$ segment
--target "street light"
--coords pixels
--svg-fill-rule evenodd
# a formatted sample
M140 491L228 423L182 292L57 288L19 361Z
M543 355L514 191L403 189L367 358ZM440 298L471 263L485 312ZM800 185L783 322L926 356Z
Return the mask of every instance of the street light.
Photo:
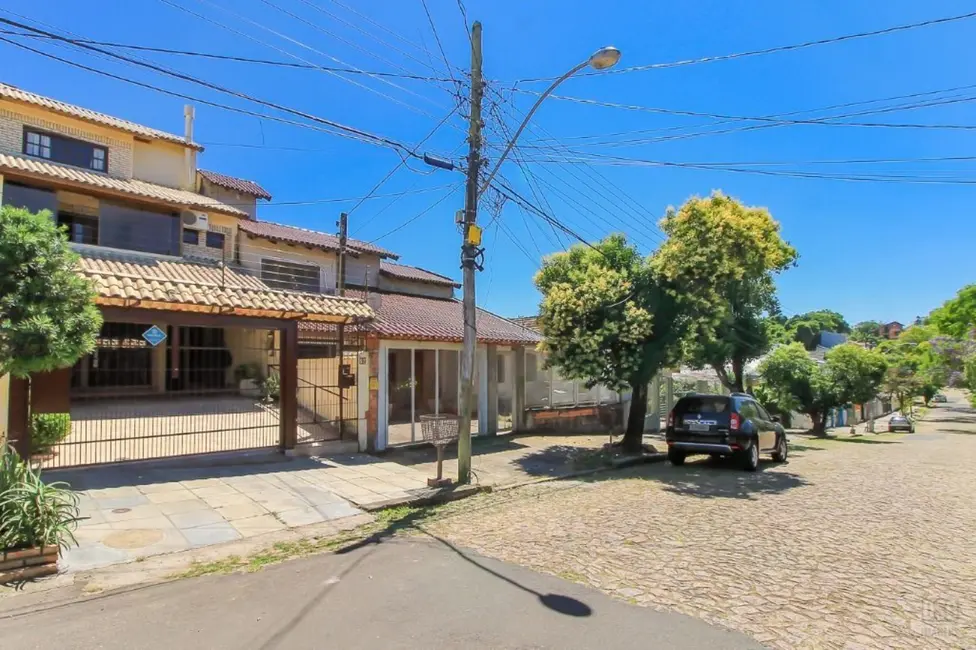
M458 430L458 483L470 482L471 450L471 408L475 351L477 338L475 292L475 269L480 237L470 237L476 231L478 200L490 184L526 126L543 101L564 81L588 66L598 71L610 68L619 61L621 54L618 49L608 46L601 49L557 79L541 94L516 131L483 184L479 187L481 132L481 106L483 93L481 39L481 24L476 20L472 26L471 42L472 50L470 132L462 250L463 284L463 311L464 333L460 367L461 375L461 403Z
M620 60L621 54L620 50L612 46L607 46L596 51L585 61L579 64L557 79L541 94L524 119L507 145L504 151L478 192L479 196L487 189L519 137L536 111L544 100L562 83L586 67L591 67L595 70L600 71L606 70L612 67Z

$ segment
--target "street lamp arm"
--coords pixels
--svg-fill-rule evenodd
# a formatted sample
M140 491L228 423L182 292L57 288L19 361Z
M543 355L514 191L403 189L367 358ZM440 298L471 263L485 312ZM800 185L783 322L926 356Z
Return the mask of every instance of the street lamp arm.
M479 197L483 194L488 187L523 131L541 104L561 83L589 65L591 60L584 61L557 79L540 95L535 103L528 112L526 116L512 137L487 178L482 185L478 192Z

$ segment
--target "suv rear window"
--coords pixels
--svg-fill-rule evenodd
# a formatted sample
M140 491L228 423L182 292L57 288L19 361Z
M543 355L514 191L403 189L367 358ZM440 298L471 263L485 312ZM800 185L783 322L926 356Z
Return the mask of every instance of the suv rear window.
M721 396L692 396L681 398L675 407L675 412L679 414L710 413L708 414L721 413L727 413L729 410L729 398Z

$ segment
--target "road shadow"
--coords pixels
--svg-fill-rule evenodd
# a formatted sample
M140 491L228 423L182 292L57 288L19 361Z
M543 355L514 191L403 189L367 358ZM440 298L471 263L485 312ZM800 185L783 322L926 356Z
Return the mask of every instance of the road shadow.
M619 471L597 473L574 479L586 483L612 480L633 479L658 482L664 491L681 496L705 499L738 499L753 500L762 495L781 493L810 484L807 480L799 475L785 470L788 464L778 464L764 459L756 472L745 472L736 458L703 458L699 460L692 458L682 466L674 466L667 462L660 462Z
M382 460L408 466L431 463L436 461L437 457L436 450L432 445L425 443L415 445L391 448L377 455ZM483 437L475 436L472 440L472 457L525 449L529 446L521 443L513 436L487 436ZM444 450L444 460L452 460L457 458L457 444L451 444Z
M827 438L832 442L858 444L900 444L902 441L894 440L881 440L873 438L861 437L838 437L834 438Z
M945 428L938 428L934 433L944 433L960 435L976 435L976 430L951 429Z

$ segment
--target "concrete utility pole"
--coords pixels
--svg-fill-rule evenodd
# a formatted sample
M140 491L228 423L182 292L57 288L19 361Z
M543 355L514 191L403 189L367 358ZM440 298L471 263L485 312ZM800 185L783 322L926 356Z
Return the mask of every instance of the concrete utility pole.
M475 282L476 258L479 252L480 232L476 226L479 192L479 174L481 165L482 127L481 111L483 94L482 63L482 24L476 21L472 24L471 37L471 92L469 126L469 148L461 256L463 275L463 348L461 358L461 396L458 445L458 484L470 483L471 459L471 413L476 342L476 317Z
M337 355L338 359L336 378L339 396L337 428L339 432L340 441L344 438L344 381L343 377L344 357L344 323L339 323L338 328ZM337 292L339 296L345 296L345 276L348 217L347 213L341 213L338 224L339 230L339 247L337 267Z

